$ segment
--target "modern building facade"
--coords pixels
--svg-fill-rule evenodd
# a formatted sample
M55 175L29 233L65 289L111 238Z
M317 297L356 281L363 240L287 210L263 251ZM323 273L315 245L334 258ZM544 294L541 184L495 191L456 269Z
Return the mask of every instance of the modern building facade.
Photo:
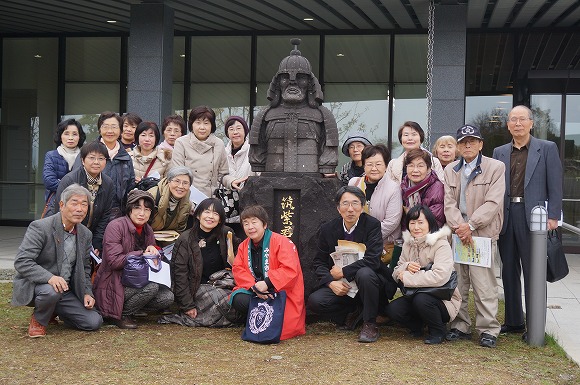
M565 172L564 221L573 225L580 223L580 85L580 2L569 0L545 1L502 0L487 1L371 0L267 0L263 1L199 0L134 1L92 0L62 1L0 0L1 113L0 120L0 224L26 223L38 217L43 207L42 169L45 152L54 148L52 137L57 122L66 117L78 117L91 139L96 137L96 117L103 111L134 112L157 123L172 112L185 115L192 106L206 104L217 110L218 124L234 113L250 120L266 102L266 91L281 59L291 52L290 38L301 37L300 51L310 62L324 90L325 104L336 114L341 140L351 128L365 130L373 141L388 144L396 156L400 151L396 130L406 120L415 120L428 130L430 143L443 134L453 134L465 121L481 125L486 137L484 152L489 155L494 147L510 140L504 119L512 105L527 104L536 112L534 135L558 143ZM577 241L570 235L569 245Z

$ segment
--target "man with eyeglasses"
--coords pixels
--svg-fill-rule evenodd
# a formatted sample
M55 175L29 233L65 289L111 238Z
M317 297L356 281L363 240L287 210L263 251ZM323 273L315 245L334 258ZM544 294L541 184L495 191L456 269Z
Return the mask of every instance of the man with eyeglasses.
M362 211L366 201L365 195L358 187L346 186L338 190L335 199L340 216L323 225L319 232L318 251L313 260L312 266L318 279L318 289L308 297L307 309L313 315L330 319L340 325L342 330L354 330L362 318L363 326L358 338L359 342L376 342L379 336L376 319L381 306L386 306L385 286L388 274L383 270L388 268L382 263L380 258L383 248L380 221ZM342 268L336 266L330 254L334 252L339 240L345 240L364 244L366 248L364 258ZM353 299L347 294L351 286L342 280L344 277L348 282L355 281L359 291Z
M530 246L531 242L529 230L531 211L534 206L547 202L548 218L548 230L557 229L558 221L561 216L563 191L562 187L563 173L558 148L554 142L538 139L530 134L533 124L532 112L527 106L520 105L513 108L508 115L507 127L512 136L511 142L494 149L493 157L504 163L506 168L505 179L506 188L504 198L504 220L498 243L502 264L502 274L505 296L505 323L501 327L501 333L516 333L525 331L525 322L521 299L521 284L520 277L523 270L526 311L530 310L528 304L530 279ZM522 336L525 341L526 334Z
M458 149L461 155L460 159L451 163L444 171L445 201L445 217L449 226L464 245L469 246L473 244L472 236L491 238L492 244L492 261L490 267L455 263L459 281L458 287L462 300L458 314L451 324L451 328L445 337L449 342L461 339L471 339L471 319L468 308L470 285L473 289L475 302L476 318L475 328L479 338L479 344L484 347L495 348L500 330L500 325L497 319L498 303L497 281L493 267L493 260L496 256L497 241L503 218L503 202L505 187L505 167L502 162L485 156L481 153L484 142L479 127L471 125L465 125L458 129L456 137Z

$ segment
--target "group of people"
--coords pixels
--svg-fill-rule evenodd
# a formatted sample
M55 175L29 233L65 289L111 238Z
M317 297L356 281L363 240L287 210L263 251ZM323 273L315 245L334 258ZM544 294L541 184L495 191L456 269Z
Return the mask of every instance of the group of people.
M406 121L397 134L405 152L393 160L384 144L373 145L361 131L349 134L341 151L352 159L337 176L346 184L335 195L338 216L319 229L317 252L311 266L319 282L305 301L301 264L295 244L268 228L268 214L262 206L245 207L237 219L247 238L242 242L230 225L221 201L211 196L218 186L238 190L252 173L247 161L249 128L243 118L233 117L226 122L227 146L215 136L215 113L205 106L192 109L188 121L189 134L182 136L186 125L173 116L164 120L162 144L156 124L126 119L138 138L133 150L126 151L131 145L121 116L105 113L99 119L100 139L82 146L85 137L78 121L64 121L57 130L57 150L46 155L54 166L46 165L47 189L48 217L31 223L16 257L13 304L35 306L29 328L30 337L45 335L47 325L57 319L82 330L96 330L104 317L121 328L137 328L134 316L140 312L162 312L175 306L181 314L192 319L201 316L196 294L214 273L230 268L235 281L229 304L244 318L252 295L267 299L282 290L288 292L281 340L304 334L306 315L335 321L342 329L353 330L362 322L358 342L375 342L379 337L379 325L390 319L407 327L411 334L431 344L472 338L468 308L469 288L473 287L476 315L475 328L480 346L494 348L500 332L525 332L525 321L521 304L520 276L523 269L527 305L529 289L529 219L531 207L542 201L548 201L548 229L557 229L562 199L562 171L556 144L532 137L533 116L530 108L516 105L508 115L507 126L513 141L494 150L493 159L482 155L484 139L478 127L464 124L453 137L439 138L432 153L421 147L425 134L418 123ZM172 288L152 282L141 288L123 286L121 275L128 256L160 256L153 231L170 228L181 234L175 243L171 260ZM449 237L453 234L466 246L473 245L473 237L491 238L493 260L497 245L502 260L506 313L504 326L497 321L498 299L493 263L491 268L455 263ZM392 299L398 287L440 287L448 281L455 270L459 283L448 301L423 293ZM348 266L337 267L331 255L342 240L365 245L364 257ZM147 191L131 189L134 184L147 177L154 168L163 178ZM188 197L191 184L209 197L192 208ZM103 260L91 283L90 246Z

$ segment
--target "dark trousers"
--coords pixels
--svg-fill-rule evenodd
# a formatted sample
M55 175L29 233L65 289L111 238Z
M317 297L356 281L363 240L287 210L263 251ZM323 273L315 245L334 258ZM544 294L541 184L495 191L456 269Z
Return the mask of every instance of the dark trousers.
M526 314L528 309L528 305L530 277L530 246L531 240L526 218L525 207L524 203L510 203L505 233L499 236L498 245L502 262L502 278L504 286L505 304L505 324L513 326L521 325L525 323L521 298L521 275L523 270L526 308Z
M447 309L442 301L435 297L424 293L419 293L413 296L402 296L389 303L387 310L387 314L389 318L401 324L414 332L422 331L423 326L427 325L430 335L436 337L444 337L446 333L446 324L450 319Z
M247 316L249 306L251 297L251 295L246 293L240 292L236 294L235 294L232 301L232 307L238 312L239 312L241 317L246 318Z
M122 314L124 316L129 316L139 311L152 311L161 310L170 307L174 301L174 296L172 291L166 286L153 282L149 282L145 287L139 288L124 287L124 302Z
M329 287L323 287L317 290L310 295L307 302L307 310L311 313L326 318L330 319L338 323L343 323L348 313L353 311L358 305L362 305L363 322L375 322L379 311L380 303L386 303L384 292L382 289L383 283L378 274L368 267L363 267L356 272L355 281L359 290L354 299L348 296L337 296ZM383 301L380 300L382 295Z
M103 320L100 314L94 309L86 309L83 304L75 294L69 291L62 293L56 292L52 286L48 284L40 284L35 286L34 311L34 317L42 326L47 326L52 315L55 314L68 326L87 331L98 330L102 324Z

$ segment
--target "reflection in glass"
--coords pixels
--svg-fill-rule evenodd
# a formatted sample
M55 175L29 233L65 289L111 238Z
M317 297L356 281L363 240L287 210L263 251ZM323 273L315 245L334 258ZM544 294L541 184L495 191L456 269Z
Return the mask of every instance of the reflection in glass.
M491 157L493 153L493 149L510 141L511 137L507 128L507 117L512 107L512 95L506 95L482 96L470 96L466 97L465 108L465 122L479 127L484 138L483 154L487 156Z
M564 199L563 204L564 222L580 228L580 108L580 95L566 95L566 112L565 133L564 156ZM565 245L580 247L580 236L572 234L568 232L563 232L563 241Z

